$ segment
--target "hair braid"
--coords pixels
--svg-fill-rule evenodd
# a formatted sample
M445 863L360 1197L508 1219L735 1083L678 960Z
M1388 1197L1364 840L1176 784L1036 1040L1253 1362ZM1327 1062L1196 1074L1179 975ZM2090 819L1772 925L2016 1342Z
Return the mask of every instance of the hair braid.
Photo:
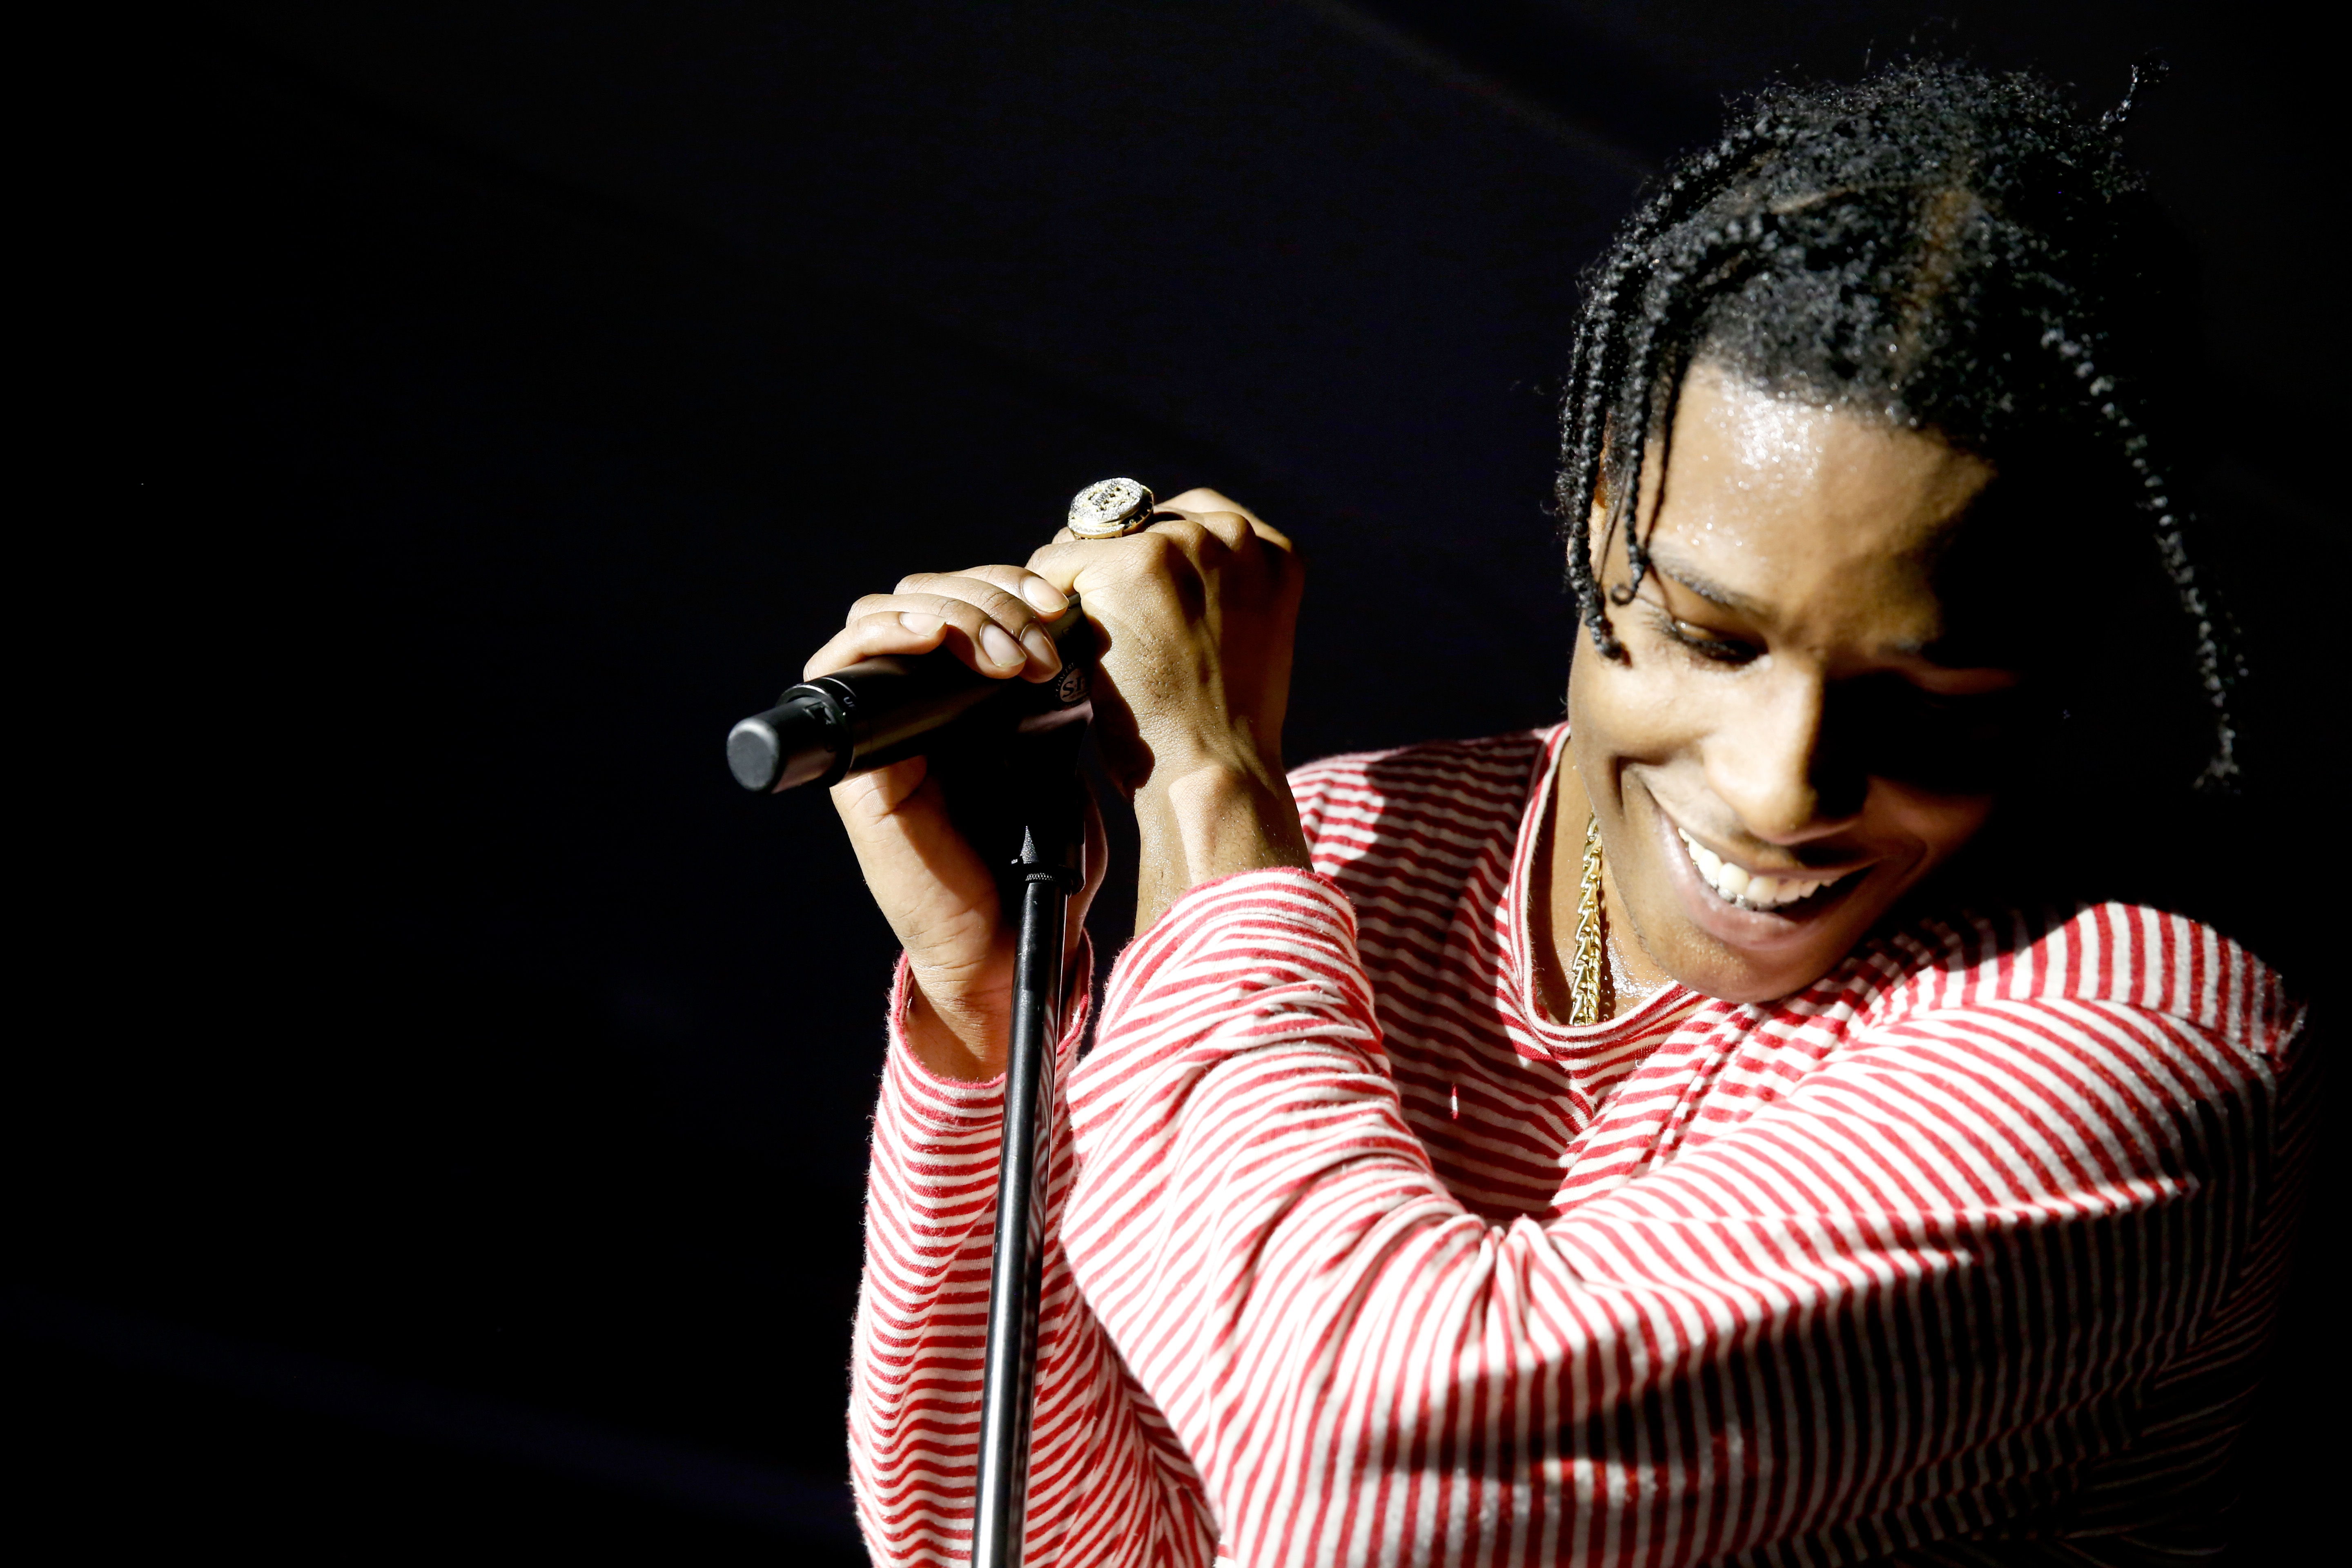
M1627 348L1620 335L1621 308L1628 284L1655 268L1658 236L1718 191L1724 174L1750 164L1769 150L1780 123L1767 110L1736 127L1715 145L1671 173L1653 196L1629 220L1587 279L1563 400L1570 416L1564 420L1561 468L1553 506L1570 541L1566 567L1582 620L1599 650L1612 658L1622 656L1591 571L1588 549L1590 502L1600 487L1610 408Z
M2153 527L2157 562L2193 633L2194 668L2214 741L2200 783L2225 784L2238 772L2229 696L2239 671L2223 614L2190 562L2183 516L2148 426L2144 380L2131 374L2136 345L2139 363L2160 368L2168 322L2149 295L2147 202L2120 153L2119 131L2157 68L2137 67L2124 100L2093 123L2037 79L1927 62L1899 67L1855 86L1768 91L1722 140L1670 172L1588 273L1564 400L1560 468L1554 501L1580 621L1603 657L1624 658L1609 610L1630 601L1650 570L1649 537L1636 523L1642 467L1655 434L1664 465L1684 376L1704 356L1780 395L1852 410L1901 427L1934 431L2007 473L2011 453L2069 450L2074 472L2115 471L2110 494ZM1606 552L1626 526L1630 582L1605 590L1593 565L1596 502Z
M2054 320L2043 329L2040 342L2065 364L2110 433L2119 458L2134 477L2139 492L2136 504L2151 521L2158 561L2194 630L2197 674L2215 727L2214 747L2200 783L2227 784L2238 774L2230 694L2243 669L2235 649L2225 641L2220 607L2208 600L2182 536L2187 520L2176 511L2170 483L2152 455L2152 445L2117 397L2116 379L2102 373L2090 348Z

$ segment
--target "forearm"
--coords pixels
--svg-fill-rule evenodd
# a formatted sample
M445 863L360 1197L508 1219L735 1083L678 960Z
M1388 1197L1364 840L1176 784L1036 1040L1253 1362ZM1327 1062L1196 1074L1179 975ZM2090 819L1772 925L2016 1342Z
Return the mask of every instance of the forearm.
M849 1439L861 1522L877 1562L949 1564L968 1527L972 1423L962 1412L977 1403L1002 1106L1002 1085L961 1083L927 1071L900 1037L887 1065L868 1175L865 1263L853 1346ZM898 1005L908 1000L903 969Z
M1309 867L1308 847L1288 784L1277 764L1262 768L1246 762L1201 761L1185 769L1156 768L1152 780L1134 797L1140 845L1136 930L1148 931L1171 904L1192 888L1224 876L1245 871Z
M2175 1245L2163 1220L2199 1189L2168 1172L2162 1122L2119 1129L2147 1163L2089 1190L2026 1184L1948 1204L1920 1176L1917 1151L1935 1137L1934 1096L1967 1067L1937 1058L1935 1042L1891 1038L1748 1120L1738 1133L1580 1205L1547 1225L1489 1226L1448 1192L1402 1116L1344 901L1326 883L1286 875L1233 879L1181 903L1121 960L1095 1053L1074 1084L1074 1121L1084 1171L1065 1233L1080 1287L1195 1458L1235 1552L1255 1563L1342 1561L1407 1550L1424 1507L1478 1521L1465 1561L1633 1560L1654 1538L1687 1561L1848 1530L1935 1533L1954 1521L2001 1519L2016 1499L1982 1477L2044 1472L2087 1458L2099 1406L2174 1342L2195 1286L2152 1298L2140 1270L2199 1281L2221 1259ZM2016 1339L2011 1302L2069 1301L2070 1336ZM1995 1421L1984 1419L1985 1379L2010 1390ZM1815 1443L1829 1442L1843 1468L1821 1468Z
M861 1527L877 1564L961 1568L968 1560L977 1474L979 1409L1002 1120L1003 1081L964 1082L933 1074L914 1055L903 1029L914 996L902 968L869 1170L866 1260L854 1338L849 1443ZM1205 1564L1214 1535L1196 1485L1160 1418L1139 1400L1071 1276L1058 1232L1074 1174L1074 1147L1063 1118L1055 1141L1047 1207L1025 1560L1044 1567L1116 1563ZM1074 1011L1060 1047L1066 1067L1083 1018ZM1073 964L1073 988L1084 1005L1087 953Z

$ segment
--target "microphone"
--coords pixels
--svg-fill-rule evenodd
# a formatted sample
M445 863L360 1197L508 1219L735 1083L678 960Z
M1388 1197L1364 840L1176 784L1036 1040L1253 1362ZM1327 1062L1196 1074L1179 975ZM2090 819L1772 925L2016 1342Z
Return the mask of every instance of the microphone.
M1054 679L991 679L970 669L944 647L923 655L876 657L786 689L774 708L738 722L728 735L726 757L734 779L748 791L778 794L814 782L828 786L855 773L866 772L993 728L1025 734L1089 719L1093 636L1074 594L1065 613L1043 624L1062 656L1063 668Z

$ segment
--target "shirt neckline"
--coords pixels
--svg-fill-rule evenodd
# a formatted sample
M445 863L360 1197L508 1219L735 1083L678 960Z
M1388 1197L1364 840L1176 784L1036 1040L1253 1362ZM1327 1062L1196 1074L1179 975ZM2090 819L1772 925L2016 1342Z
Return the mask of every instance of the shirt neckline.
M1588 1055L1595 1048L1651 1033L1702 994L1673 980L1637 1005L1612 1019L1582 1027L1552 1020L1543 1006L1531 942L1535 858L1547 813L1550 811L1569 738L1569 725L1563 721L1544 733L1530 769L1529 784L1504 889L1501 914L1509 962L1510 1001L1526 1026L1554 1054Z

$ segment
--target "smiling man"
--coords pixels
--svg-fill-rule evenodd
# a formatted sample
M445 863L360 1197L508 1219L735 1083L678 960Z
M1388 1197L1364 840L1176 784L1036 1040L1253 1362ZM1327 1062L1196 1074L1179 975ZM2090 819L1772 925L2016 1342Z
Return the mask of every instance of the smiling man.
M1050 1210L1026 1560L1032 1563L2149 1563L2212 1546L2225 1464L2273 1305L2311 1101L2301 1010L2254 956L2180 912L2108 898L2095 854L2180 739L2222 784L2235 766L2218 621L2193 574L2135 368L2166 353L2137 260L2139 197L2114 138L2034 81L1920 65L1851 88L1778 94L1671 179L1593 270L1571 374L1559 500L1582 629L1561 725L1285 769L1279 749L1301 569L1284 536L1227 497L1194 490L1140 534L1052 544L1027 563L916 576L860 603L808 671L945 646L992 677L1050 679L1056 657L1037 626L1076 592L1104 637L1097 717L1142 837L1139 935L1114 969L1090 1057L1073 1069ZM940 783L919 758L844 782L835 794L874 893L905 945L876 1133L850 1430L863 1520L877 1562L957 1563L967 1549L1012 942L990 870L954 829Z
M1847 710L1840 719L1889 736L1912 710L1956 710L2016 688L2017 670L1950 665L1940 658L1945 616L1934 573L1943 544L1994 477L1990 465L1937 437L1773 395L1710 363L1692 370L1677 401L1671 496L1654 462L1643 470L1648 563L1635 589L1627 535L1596 531L1614 549L1594 561L1605 592L1624 604L1620 658L1577 660L1568 701L1575 770L1559 792L1552 825L1592 818L1601 845L1608 924L1636 937L1615 951L1636 984L1675 978L1710 995L1750 1003L1788 995L1825 973L1911 888L1960 849L1985 822L1992 800L1965 755L1886 762L1871 744L1824 746L1830 692L1869 690L1875 711ZM1585 835L1550 833L1550 889L1577 888ZM1548 995L1558 1007L1570 983L1559 963L1542 963ZM1946 743L1960 753L1982 741L1965 721L1953 724ZM1559 918L1559 892L1542 900Z

